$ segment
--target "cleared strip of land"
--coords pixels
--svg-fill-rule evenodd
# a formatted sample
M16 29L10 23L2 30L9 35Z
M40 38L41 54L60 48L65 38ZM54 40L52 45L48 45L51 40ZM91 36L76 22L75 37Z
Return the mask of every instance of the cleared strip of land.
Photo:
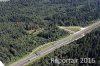
M99 21L95 23L89 26L88 26L81 30L77 32L75 32L75 33L70 35L62 40L57 41L57 42L52 45L45 48L41 50L36 53L34 53L30 56L27 57L22 60L19 61L15 63L10 65L11 66L24 66L26 64L36 60L37 59L38 59L44 56L45 55L46 55L58 48L70 43L74 41L74 40L78 40L78 39L83 37L88 33L89 33L93 30L99 27L100 27L100 21Z

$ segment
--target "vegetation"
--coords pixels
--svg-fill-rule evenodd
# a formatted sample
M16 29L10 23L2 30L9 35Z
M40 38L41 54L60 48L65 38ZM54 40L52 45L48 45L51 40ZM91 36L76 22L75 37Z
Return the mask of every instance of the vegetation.
M100 48L100 40L99 42L100 36L100 28L94 31L89 34L88 34L83 38L81 38L81 39L70 44L66 46L64 46L56 50L45 57L43 57L43 58L28 65L26 66L68 66L66 65L71 66L81 66L79 65L84 66L99 66L100 56L100 51L99 53L100 49L99 46ZM75 64L69 64L71 63L66 64L62 63L63 64L51 63L51 58L68 59L68 58L73 59L78 58L76 59L83 58L95 58L95 61L97 62L93 63L81 63L79 62Z
M14 57L20 57L30 52L33 52L31 51L40 45L42 45L48 42L54 41L68 34L66 31L59 29L55 26L50 28L45 29L44 31L39 34L33 35L35 34L27 34L26 31L25 25L23 22L22 24L20 23L18 24L17 22L17 26L15 23L0 23L0 60L4 62L5 63L7 63L11 61L11 60L15 61L17 59ZM47 35L47 37L44 36ZM53 38L51 37L52 35L53 37ZM48 32L49 31L51 32Z
M81 26L79 25L84 26L92 22L90 22L90 21L100 18L100 1L98 0L11 0L8 2L1 2L0 5L0 22L34 22L36 24L40 25L40 26L49 22L50 23L61 25L68 25L68 26L72 25L77 26L75 25L79 26Z
M42 45L49 42L54 41L68 34L69 33L65 31L58 28L57 26L85 26L91 23L92 20L95 20L100 18L100 0L9 0L11 1L4 2L0 2L0 60L4 62L6 64L10 62L11 62L11 60L15 61L16 59L16 57L22 57L22 56L27 54L40 45ZM37 31L40 30L42 31Z
M81 30L82 28L83 27L77 26L59 26L59 28L69 32L70 33L74 33ZM83 28L83 29L84 29L85 28Z

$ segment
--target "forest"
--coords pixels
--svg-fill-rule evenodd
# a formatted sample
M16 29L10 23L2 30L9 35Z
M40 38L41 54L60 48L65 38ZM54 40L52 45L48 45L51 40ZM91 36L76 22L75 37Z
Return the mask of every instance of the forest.
M17 23L18 24L12 23L0 23L0 60L4 62L4 63L8 63L12 61L12 60L15 61L17 57L21 57L25 55L25 54L29 54L29 52L33 52L31 51L40 45L42 45L48 42L54 41L69 34L69 33L63 30L59 29L55 26L52 27L52 24L51 27L52 28L47 28L42 31L42 32L36 34L32 33L34 34L28 34L25 29L25 27L26 29L25 24Z
M100 18L100 0L11 0L7 2L0 2L0 22L34 22L36 24L40 25L46 23L51 23L61 25L68 25L66 26L73 25L78 25L85 26L87 24L91 23L90 21ZM40 23L42 24L39 24Z
M4 62L3 63L7 64L12 61L14 61L19 57L23 57L21 56L26 55L30 53L34 49L39 46L49 42L58 40L60 38L67 36L69 33L65 31L58 28L57 26L86 26L92 23L93 20L98 20L100 17L100 0L9 0L11 1L4 2L0 2L0 60ZM32 33L30 34L27 32L32 31ZM80 42L80 40L77 42L81 43L82 39ZM83 41L84 43L88 41L84 41ZM97 37L95 35L95 37L93 39ZM98 41L100 40L98 39L97 39ZM85 40L85 38L83 39ZM43 31L40 31L41 30ZM98 32L97 33L98 35Z

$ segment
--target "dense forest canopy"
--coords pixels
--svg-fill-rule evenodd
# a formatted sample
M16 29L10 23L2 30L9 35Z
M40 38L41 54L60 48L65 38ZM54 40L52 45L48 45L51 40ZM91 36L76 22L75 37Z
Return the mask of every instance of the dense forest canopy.
M100 0L11 0L8 2L1 2L0 5L0 22L38 22L40 23L49 22L60 25L85 25L91 22L89 22L89 21L100 18Z
M11 1L1 2L0 3L0 60L2 61L6 64L12 61L15 61L16 59L16 57L20 57L27 54L37 47L44 44L49 42L54 41L69 34L69 33L65 31L58 28L59 24L61 26L68 26L72 25L76 26L85 26L90 24L92 20L95 20L100 18L100 0L9 0ZM44 29L37 34L34 34L34 32L36 32L40 29ZM35 31L31 34L28 34L27 31L32 31L30 30L34 30Z
M34 34L28 34L27 31L26 27L28 27L24 25L27 23L15 23L9 22L7 23L3 22L5 23L0 23L0 60L6 64L12 61L14 61L17 59L15 58L21 57L29 53L30 52L32 52L32 50L39 46L47 43L52 41L56 41L56 40L69 34L69 33L65 31L60 29L56 26L50 25L52 27L49 27L44 29L40 32L36 34L32 33Z

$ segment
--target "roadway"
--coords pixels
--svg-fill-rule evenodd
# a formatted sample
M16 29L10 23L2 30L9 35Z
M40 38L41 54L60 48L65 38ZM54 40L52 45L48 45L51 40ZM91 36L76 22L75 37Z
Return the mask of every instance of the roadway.
M83 37L87 34L99 27L100 27L100 21L97 22L91 25L86 27L82 30L79 31L75 33L70 35L62 40L58 41L52 45L36 53L34 53L31 55L30 55L23 59L18 61L17 62L10 65L8 66L25 66L25 64L27 64L36 60L37 59L38 59L50 53L56 49L61 47L74 41L75 40L77 40Z

